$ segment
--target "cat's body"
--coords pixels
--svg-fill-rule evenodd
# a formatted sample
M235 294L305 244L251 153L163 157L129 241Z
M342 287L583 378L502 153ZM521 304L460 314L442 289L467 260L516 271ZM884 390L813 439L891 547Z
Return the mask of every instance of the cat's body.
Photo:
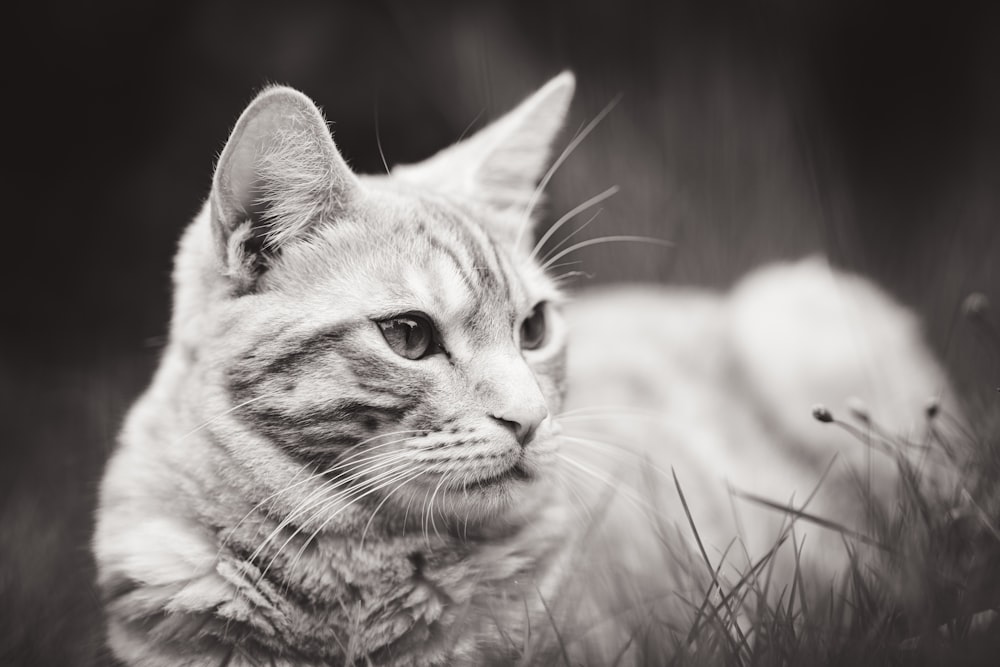
M863 529L866 497L888 502L894 494L899 462L890 454L815 419L812 408L821 404L842 413L862 408L871 416L874 432L921 443L928 430L923 408L933 401L955 412L944 374L922 342L916 319L866 280L834 270L816 256L795 262L774 264L751 273L726 294L662 287L621 287L592 291L568 309L573 336L568 362L567 435L609 443L631 452L626 458L655 465L665 501L663 513L692 536L672 478L675 472L703 541L718 555L737 534L741 543L729 560L746 565L742 547L758 558L772 548L787 527L788 515L740 497L748 494L795 507L853 529ZM799 526L798 533L809 535L803 563L824 583L841 573L848 559L839 533ZM937 485L947 486L951 468L939 456L929 460L903 453L909 462L924 469ZM607 449L576 441L576 455L603 469L612 460ZM607 406L623 406L618 414Z
M905 377L882 382L887 395L865 397L888 428L905 427L945 382L906 314L862 280L835 276L817 260L764 272L728 295L633 289L579 300L560 318L561 294L539 265L525 228L539 178L569 102L573 79L564 74L494 125L428 161L384 177L356 177L346 168L311 101L287 89L266 90L242 116L220 161L211 198L183 238L175 272L176 294L170 341L152 385L131 411L102 486L95 545L113 652L128 664L459 664L532 659L538 640L562 621L588 628L569 649L593 657L616 646L627 630L602 606L624 578L672 610L671 593L699 579L681 566L693 552L669 469L674 468L714 557L736 533L726 483L779 500L807 495L835 450L855 465L862 459L809 420L808 405L866 393L862 364L871 351L905 369ZM782 517L774 513L743 522L749 558L766 550ZM656 520L676 525L678 571L654 562ZM817 498L817 513L850 520L856 508L839 490ZM855 355L833 322L861 322L874 346ZM830 346L809 360L803 340L830 335ZM846 319L823 304L840 298L862 309ZM893 470L882 466L879 481L891 484Z

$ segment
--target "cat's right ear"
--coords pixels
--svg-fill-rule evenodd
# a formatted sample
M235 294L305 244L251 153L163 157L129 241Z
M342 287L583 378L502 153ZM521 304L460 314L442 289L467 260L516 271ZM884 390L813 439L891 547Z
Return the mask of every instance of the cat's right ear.
M401 179L417 185L480 201L498 209L525 210L536 195L535 189L548 167L553 142L562 129L575 88L575 77L567 71L556 76L512 110L473 135L416 164L395 166L392 173ZM513 236L520 236L520 228L506 231Z
M291 88L277 86L266 89L254 99L240 117L220 157L214 177L210 203L214 238L224 270L238 292L251 291L272 257L279 253L283 245L302 235L313 225L336 216L356 194L359 188L358 181L336 148L321 112L308 97Z

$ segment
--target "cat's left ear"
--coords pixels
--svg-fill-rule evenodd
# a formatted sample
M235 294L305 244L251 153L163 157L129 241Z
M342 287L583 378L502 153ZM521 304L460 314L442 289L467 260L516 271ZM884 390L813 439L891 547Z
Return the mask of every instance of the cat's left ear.
M511 111L472 136L443 150L421 163L397 166L392 172L400 178L422 186L484 202L498 209L523 208L528 204L537 185L549 165L552 144L562 128L575 88L575 78L568 70L555 77Z

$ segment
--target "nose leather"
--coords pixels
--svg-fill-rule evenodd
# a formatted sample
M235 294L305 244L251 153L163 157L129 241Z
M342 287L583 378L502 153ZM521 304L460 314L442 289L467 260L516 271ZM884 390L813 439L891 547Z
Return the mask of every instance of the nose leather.
M482 368L485 378L478 386L481 399L488 415L501 424L510 429L522 446L528 443L541 423L549 415L545 399L534 375L523 358L518 354L512 354L483 359Z
M491 415L495 419L512 430L519 443L523 446L529 442L538 427L549 413L543 402L525 402L514 404Z

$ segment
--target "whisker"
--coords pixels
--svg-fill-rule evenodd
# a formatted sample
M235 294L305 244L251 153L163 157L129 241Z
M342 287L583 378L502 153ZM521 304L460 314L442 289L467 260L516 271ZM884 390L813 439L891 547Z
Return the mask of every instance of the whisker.
M378 102L376 98L374 109L374 121L376 141L380 158L387 175L391 173L390 172L384 152L380 136L379 117L378 112Z
M572 278L581 276L585 277L592 278L594 274L590 274L584 271L575 270L573 271L569 271L550 278L554 283L558 284L564 281Z
M656 516L663 518L662 513L656 508L636 497L628 491L623 489L611 480L597 472L591 467L561 453L555 454L561 459L581 471L590 475L610 488L619 493L637 509L641 511L644 509Z
M574 496L576 502L570 504L574 511L581 517L585 514L587 523L592 522L594 518L593 513L590 509L589 505L575 486L561 476L567 471L557 468L555 478L567 492Z
M338 459L337 465L326 470L316 472L297 482L293 482L302 471L306 470L305 466L295 473L292 483L267 496L252 508L228 531L227 535L220 544L217 558L239 527L251 516L271 500L298 487L311 481L332 473L344 467L348 464L374 460L375 456L359 460L358 455L354 455ZM413 429L397 431L379 434L362 440L346 450L345 454L366 444L382 438L409 433L417 433L421 430ZM409 438L403 438L378 444L367 449L364 453L369 454L374 450L382 447L405 442ZM306 500L310 499L313 494L309 495ZM279 525L279 529L283 528L283 525Z
M316 472L302 480L288 485L266 497L258 503L229 531L230 535L247 519L255 512L265 505L268 501L281 495L301 485L334 472L351 462L357 462L361 460L371 460L371 458L359 459L357 455L338 460L338 465L323 471ZM350 451L360 446L383 437L400 434L419 431L410 429L382 434L368 438L358 443L346 451ZM405 442L409 438L404 438L375 445L366 450L365 454L370 454L373 450L390 445ZM293 476L293 481L297 478L300 472L308 469L303 467Z
M548 269L549 263L554 262L571 253L583 248L604 243L619 242L635 242L646 243L671 248L675 246L672 242L661 239L650 237L627 235L614 235L589 239L577 243L557 253L542 266L543 270Z
M361 446L378 439L395 435L402 435L408 433L419 433L424 432L420 429L405 429L405 430L383 433L361 441L346 449L337 459L338 462L350 460L350 457L345 456ZM369 452L376 448L391 443L383 443L373 446L367 449L365 453ZM403 442L407 439L393 441L393 443Z
M584 263L580 260L571 260L573 261L564 262L553 265L549 267L550 269L559 268L566 266L578 265Z
M538 252L555 232L574 217L580 213L596 205L612 196L621 190L618 185L614 185L602 192L586 200L566 213L550 226L537 242L529 256L529 260L534 258ZM596 213L584 226L597 217Z
M406 528L410 510L412 504L415 496L412 493L407 502L406 506L404 510L404 514L402 524L402 530L406 532Z
M294 481L305 468L301 468L293 478L293 483L269 495L259 502L244 515L227 533L225 538L221 541L216 556L217 560L222 551L232 538L238 528L252 515L270 501L287 492L310 481L323 476L325 472L315 473L297 482ZM174 442L179 442L209 425L220 418L256 401L267 397L266 394L248 400L232 407L208 420L197 427L186 433ZM382 437L409 432L420 432L417 430L407 430L377 435L362 441L351 448L352 449ZM404 439L378 445L369 449L373 449L397 442L402 442L407 439ZM281 524L277 530L283 528L285 524Z
M357 487L338 491L341 487L363 476L362 474L356 474L347 479L335 479L326 483L303 499L292 512L285 516L251 555L250 560L254 560L274 537L292 523L295 519L318 505L323 505L337 501L338 497L345 497L355 491ZM390 466L400 461L407 461L406 452L393 452L391 456L380 457L377 465L366 468L364 473L369 475L373 472ZM384 471L375 475L372 479L376 480L391 472ZM290 536L293 537L301 530L301 526ZM329 493L337 491L332 497Z
M365 452L366 456L356 455L332 467L313 475L310 479L327 476L337 472L341 474L328 481L334 488L345 485L363 475L365 471L370 472L385 466L385 462L407 457L408 453L400 451L384 452L376 454L370 454L373 450L390 445L408 442L411 438L403 438L386 442L372 447ZM318 493L325 492L325 487L329 484L325 484L305 498L305 502ZM292 520L299 512L292 512L285 520ZM363 467L375 462L377 466ZM349 473L346 477L342 475L345 472Z
M363 547L366 535L378 512L394 494L409 482L425 473L427 471L420 470L401 482L380 501L373 511L371 516L366 524L361 536L360 543Z
M436 536L440 539L440 534L437 529L433 514L433 505L435 497L441 488L450 477L450 473L446 473L442 475L441 479L435 488L428 505L428 511L430 518L430 523L434 530Z
M386 482L394 481L396 475L400 474L409 468L405 466L401 466L379 474L357 487L336 494L332 497L322 499L320 509L313 513L313 517L324 512L334 504L349 497L347 504L337 510L320 525L310 536L300 549L296 559L308 545L331 521L349 508L353 506L355 502L377 490ZM281 553L296 536L300 533L307 522L303 522L277 549L267 565L258 578L263 579ZM360 490L364 492L350 499L351 494L357 494ZM260 554L255 550L256 555ZM251 560L255 559L252 555Z
M637 458L644 459L649 459L645 454L637 452L626 445L614 442L601 440L566 434L560 434L558 437L562 439L580 443L594 448L600 450L605 447L613 449L616 454L620 452L630 454Z
M342 479L342 475L356 470L366 463L372 462L399 455L410 454L408 451L394 450L386 452L373 453L371 452L379 447L393 445L410 441L410 437L399 440L390 441L377 446L373 447L362 456L356 456L352 457L348 460L333 466L323 471L322 475L329 477L333 480L338 482Z
M420 528L426 542L429 544L429 536L426 521L426 514L428 497L432 490L429 486L425 491L425 492L421 506L420 515Z
M455 143L461 142L475 125L479 120L486 112L486 108L482 108L463 130L455 141Z
M621 94L612 99L570 142L549 168L533 192L525 208L515 241L515 246L519 246L522 237L542 193L555 173L562 164L579 145L613 109L621 99Z
M554 416L555 419L563 420L569 417L585 417L598 419L605 417L636 416L638 415L659 418L664 418L664 412L657 410L637 407L612 404L603 405L583 407L565 411Z
M306 471L307 467L301 467L295 474L292 479L292 483L267 496L255 505L227 532L226 536L220 543L216 558L217 561L221 555L222 551L227 545L241 525L251 516L271 500L310 480L321 476L321 473L315 473L298 482L294 482L301 472Z
M226 410L216 415L182 435L171 444L175 444L184 440L194 434L202 430L219 419L239 409L269 396L267 393L262 395L249 399Z
M358 501L391 485L413 472L411 468L406 467L384 474L387 478L381 480L373 486L369 484L367 490L353 498L344 506L340 508L324 521L306 542L302 548L304 549L332 520L351 507Z
M354 501L364 496L360 496L353 499L346 505L338 510L317 528L311 532L289 562L287 569L293 572L299 560L313 540L325 529L326 525L338 515L353 505ZM370 488L368 492L374 492L395 483L402 476L406 476L407 472L397 472L397 474ZM265 575L282 551L301 530L300 527L281 546L274 555L262 574L261 578ZM324 513L336 500L324 505L316 514Z
M581 232L599 217L604 209L600 208L583 223L556 243L546 254L541 257L540 262L545 263L552 253L562 247L574 237ZM550 270L557 267L575 263L583 263L578 261L576 262L564 262L549 266Z

